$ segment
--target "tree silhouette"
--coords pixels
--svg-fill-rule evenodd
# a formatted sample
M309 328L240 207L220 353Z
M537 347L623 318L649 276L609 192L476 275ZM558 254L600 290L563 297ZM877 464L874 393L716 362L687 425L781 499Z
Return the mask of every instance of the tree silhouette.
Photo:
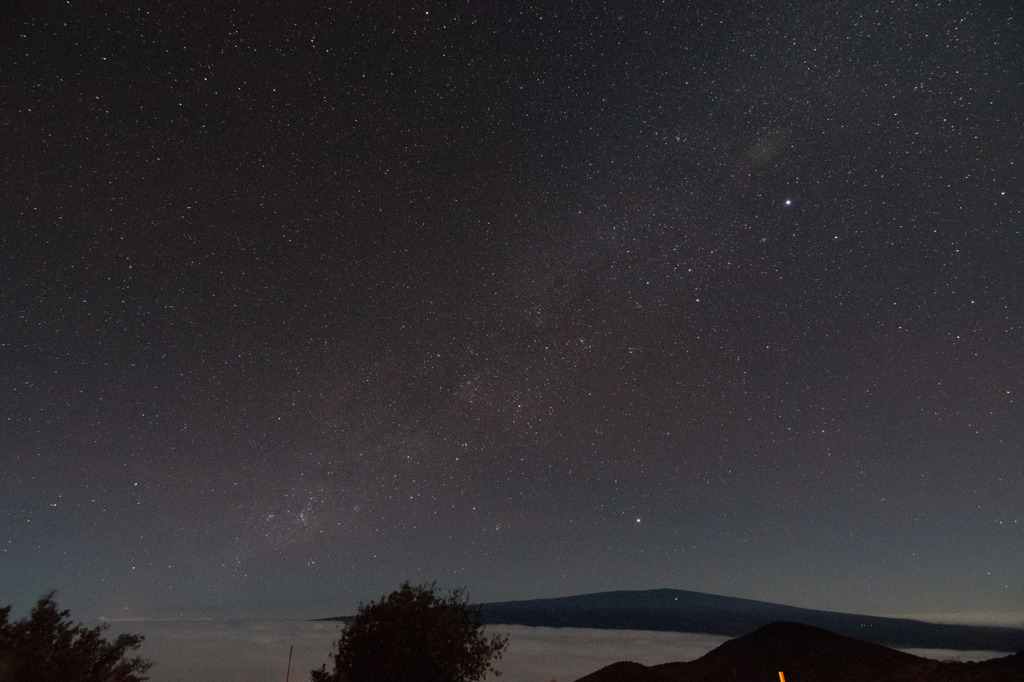
M475 682L482 679L490 672L501 675L493 666L507 648L507 636L485 636L479 612L467 606L464 589L455 589L446 598L438 595L434 585L413 587L406 581L399 589L380 601L360 606L356 616L346 622L334 650L334 672L328 673L325 666L311 672L311 682Z
M59 611L51 593L38 601L29 618L13 623L8 622L11 606L0 608L0 679L4 682L141 682L149 678L143 675L153 664L139 657L126 658L127 653L137 650L144 638L135 634L121 634L112 643L103 638L103 632L110 625L106 624L91 629L71 623L68 610Z

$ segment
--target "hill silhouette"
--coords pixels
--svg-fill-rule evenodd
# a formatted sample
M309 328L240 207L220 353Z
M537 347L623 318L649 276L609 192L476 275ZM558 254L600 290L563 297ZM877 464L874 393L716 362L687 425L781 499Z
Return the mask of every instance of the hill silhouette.
M487 603L479 605L484 622L488 624L513 624L533 626L598 628L603 629L635 629L717 634L735 637L745 635L773 622L792 622L822 628L841 635L892 647L1015 652L1024 649L1024 629L1018 628L938 624L905 619L879 617L815 610L757 601L681 590L660 589L643 591L615 591L559 598Z
M796 623L779 622L767 625L749 634L727 642L695 661L648 666L630 662L619 662L601 669L575 682L773 682L779 679L778 672L783 671L788 682L828 680L834 682L1017 682L1024 680L1024 652L998 659L974 663L936 661L893 650L883 646L839 635L824 629Z

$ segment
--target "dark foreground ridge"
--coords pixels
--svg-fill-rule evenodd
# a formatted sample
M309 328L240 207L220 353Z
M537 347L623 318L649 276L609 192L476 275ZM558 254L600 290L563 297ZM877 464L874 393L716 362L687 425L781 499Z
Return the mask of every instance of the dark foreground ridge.
M487 603L479 605L485 623L557 627L578 627L608 629L634 629L715 634L736 637L748 634L770 623L784 621L819 627L844 636L897 648L928 648L962 650L982 650L1011 653L1024 649L1024 629L1015 628L936 624L906 619L875 617L808 609L757 601L681 590L660 590L606 592L559 598Z
M766 625L752 633L727 642L695 661L648 666L630 662L615 663L582 678L576 682L772 682L779 681L778 671L784 672L787 682L829 681L836 682L1019 682L1024 679L1024 652L1001 658L976 663L942 662L915 656L806 625L785 622Z

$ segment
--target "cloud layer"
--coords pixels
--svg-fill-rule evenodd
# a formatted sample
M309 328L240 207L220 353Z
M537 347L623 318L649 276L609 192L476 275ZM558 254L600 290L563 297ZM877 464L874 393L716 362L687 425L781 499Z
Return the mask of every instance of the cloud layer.
M281 682L288 669L289 647L293 647L290 680L306 680L310 670L327 662L339 628L339 623L292 620L204 620L200 621L137 621L112 623L111 633L138 632L147 635L141 654L157 663L151 672L151 682ZM488 631L509 635L510 648L498 666L503 673L500 682L569 682L617 661L630 660L647 665L695 659L726 641L727 637L703 634L622 630L530 627L515 625L489 626ZM960 652L940 650L918 650L910 653L940 659L978 660L1004 654L988 652Z

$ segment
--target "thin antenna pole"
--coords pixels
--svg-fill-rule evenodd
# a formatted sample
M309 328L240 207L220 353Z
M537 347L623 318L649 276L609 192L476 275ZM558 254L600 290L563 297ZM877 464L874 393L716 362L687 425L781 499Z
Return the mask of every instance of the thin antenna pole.
M289 656L287 669L286 676L286 682L289 682L290 678L290 669L293 649L293 645L290 645L289 652Z

